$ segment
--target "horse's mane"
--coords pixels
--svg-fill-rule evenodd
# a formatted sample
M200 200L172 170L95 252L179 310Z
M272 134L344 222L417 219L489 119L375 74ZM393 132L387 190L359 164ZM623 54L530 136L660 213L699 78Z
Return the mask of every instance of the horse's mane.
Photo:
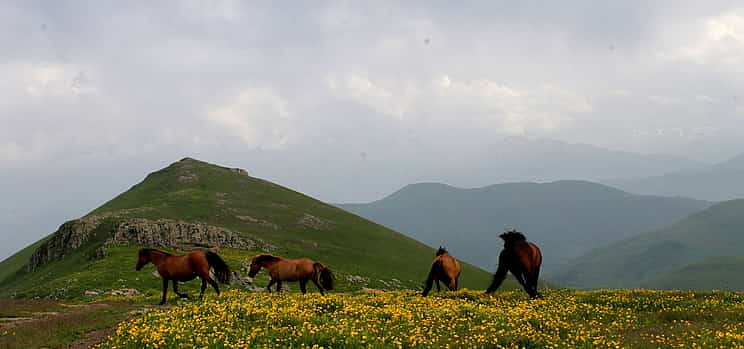
M159 253L163 254L167 256L170 256L171 254L167 252L152 248L143 248L139 250L139 255L149 254L153 252Z
M499 236L506 244L511 243L517 241L526 241L526 237L520 232L519 232L514 229L509 231L508 231L501 234Z
M281 258L270 254L259 254L253 258L253 261L261 263L266 262L277 261Z
M448 254L448 252L445 247L440 246L436 253L436 256L445 255L443 254Z

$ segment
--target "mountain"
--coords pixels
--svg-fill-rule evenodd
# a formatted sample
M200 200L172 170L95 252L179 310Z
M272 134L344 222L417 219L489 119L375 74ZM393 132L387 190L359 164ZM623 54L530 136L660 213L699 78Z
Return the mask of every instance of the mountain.
M247 259L260 252L269 252L290 257L305 256L323 261L335 271L340 289L381 288L415 288L422 285L434 256L433 249L408 237L297 192L267 181L249 176L245 170L223 167L187 158L146 176L143 181L81 218L62 224L57 231L0 263L0 296L73 298L82 296L86 291L105 292L125 288L133 288L147 294L158 294L160 280L153 275L154 267L138 273L134 269L138 249L142 246L153 246L175 251L184 251L199 247L217 248L234 271L241 271ZM490 281L489 273L465 263L461 284L470 288L484 288ZM184 288L195 290L199 282L190 282ZM258 283L265 285L266 281L259 276Z
M564 286L584 288L618 288L644 287L661 288L730 289L744 290L744 274L738 271L744 270L744 200L734 200L717 204L707 209L689 216L667 227L642 234L592 251L576 259L568 266L558 272L550 279Z
M603 185L582 181L559 181L547 183L509 183L471 189L463 189L437 183L425 183L410 185L381 200L366 204L341 204L340 207L401 232L433 246L446 245L454 255L484 268L493 268L502 245L497 235L506 229L517 228L540 246L544 256L544 275L548 275L560 265L594 248L630 237L636 234L666 225L709 206L708 202L689 199L634 195Z
M720 201L744 198L744 186L742 182L744 178L744 153L727 161L692 171L692 170L670 173L663 175L632 179L608 180L603 182L630 192L653 195L682 196L714 201Z

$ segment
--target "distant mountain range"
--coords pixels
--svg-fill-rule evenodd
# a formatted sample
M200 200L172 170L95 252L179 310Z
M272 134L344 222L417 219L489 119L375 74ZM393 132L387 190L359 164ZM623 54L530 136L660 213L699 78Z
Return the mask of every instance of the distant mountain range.
M744 290L744 200L734 200L717 204L703 211L691 215L669 226L632 237L591 251L576 259L572 263L553 274L549 279L567 287L590 288L625 288L638 287L659 288Z
M549 275L563 264L595 248L625 239L640 233L662 227L709 206L709 202L691 199L636 195L596 183L581 181L558 181L549 183L509 183L471 189L463 189L437 183L425 183L410 185L381 200L366 204L341 204L339 207L399 231L432 246L446 245L455 256L487 269L493 269L502 245L497 234L507 229L515 228L526 233L528 238L541 246L544 256L544 275Z
M744 154L740 154L730 160L710 166L700 167L692 170L673 172L662 175L632 179L607 180L603 182L630 192L643 194L671 196L681 196L714 201L720 201L744 198Z

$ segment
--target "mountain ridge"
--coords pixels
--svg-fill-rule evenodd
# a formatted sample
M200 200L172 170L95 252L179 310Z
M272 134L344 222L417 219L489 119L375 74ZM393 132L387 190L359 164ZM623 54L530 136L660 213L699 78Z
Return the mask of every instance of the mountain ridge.
M693 170L671 172L661 175L636 178L608 180L599 181L617 187L629 192L648 195L670 195L683 196L712 201L723 201L744 198L744 186L739 185L744 177L744 152L725 161L708 166L697 168Z
M491 247L499 245L498 232L514 228L525 232L528 238L541 245L546 252L544 268L548 271L592 248L668 224L709 206L709 202L691 199L636 195L602 184L587 181L567 180L544 183L528 182L504 183L475 188L461 188L439 183L419 183L406 186L380 200L365 204L338 204L338 206L401 232L432 245L447 244L453 252L460 253L465 260L492 269L497 261Z
M740 262L743 255L740 248L744 242L744 236L740 227L744 226L744 200L732 200L716 204L706 209L688 216L666 227L648 232L592 250L574 260L558 272L551 280L569 287L588 288L629 287L655 287L674 288L684 286L690 280L681 274L707 260L719 258L733 258ZM744 277L737 283L744 286Z

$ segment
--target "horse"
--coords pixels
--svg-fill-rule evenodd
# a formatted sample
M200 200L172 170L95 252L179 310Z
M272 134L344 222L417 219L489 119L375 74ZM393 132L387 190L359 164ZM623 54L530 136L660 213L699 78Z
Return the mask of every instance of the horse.
M436 282L437 291L440 292L440 280L443 281L450 291L454 291L458 289L458 279L461 272L461 268L459 262L453 257L452 257L444 247L440 246L436 253L436 256L430 270L422 296L427 296L432 287L432 283Z
M139 249L138 257L138 261L135 269L138 271L149 262L154 264L163 282L163 289L162 298L159 304L162 305L166 303L166 298L168 287L168 282L172 280L173 290L180 298L189 298L186 294L179 293L178 288L178 282L190 281L197 277L201 278L202 283L201 287L200 298L202 298L208 282L214 288L218 296L221 294L217 283L210 275L210 268L214 269L214 274L221 284L229 284L230 280L230 271L228 266L220 256L214 252L201 250L191 252L185 255L173 255L166 252L155 249L147 248Z
M280 293L281 289L282 281L298 281L302 293L305 294L307 281L311 280L323 295L325 290L333 290L333 275L329 268L323 264L306 258L298 259L289 259L267 254L261 254L254 257L251 262L248 276L252 278L263 268L266 268L271 278L269 284L265 287L270 293L272 284L276 284L276 291Z
M504 242L504 248L499 256L499 264L494 276L491 284L486 291L486 294L491 294L499 288L506 276L507 272L511 272L520 284L532 299L541 297L537 290L537 286L542 258L540 249L533 243L526 241L526 237L522 233L512 230L504 233L499 236Z

